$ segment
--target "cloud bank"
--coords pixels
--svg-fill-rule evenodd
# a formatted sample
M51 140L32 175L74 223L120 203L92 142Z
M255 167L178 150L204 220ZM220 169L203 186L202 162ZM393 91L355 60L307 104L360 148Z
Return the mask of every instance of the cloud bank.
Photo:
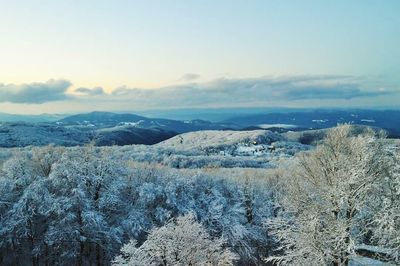
M399 91L377 88L370 86L369 81L363 78L348 76L296 76L294 77L286 77L272 78L268 77L239 79L229 79L223 78L204 83L189 83L155 89L150 89L130 88L125 86L117 88L108 94L104 94L98 99L105 101L115 101L120 102L129 101L133 107L147 108L172 107L195 107L248 105L252 103L295 102L299 102L309 100L317 100L322 102L329 100L348 100L395 94Z
M176 85L153 89L131 88L123 85L107 93L102 87L88 88L79 87L68 94L67 89L72 86L70 81L62 80L50 80L45 83L36 83L17 85L10 84L6 85L0 83L0 102L38 104L55 101L61 101L72 106L79 104L92 109L114 109L120 107L126 110L160 108L203 107L250 106L254 105L263 106L273 105L277 103L282 105L293 103L306 106L308 101L317 101L322 107L325 102L334 103L338 101L347 101L351 107L353 100L361 101L365 99L374 100L374 97L386 96L393 99L392 95L399 94L398 88L384 89L378 81L363 77L343 76L302 76L268 77L233 79L222 78L203 83L197 83L193 81L198 76L188 76L186 82Z
M33 104L39 104L54 101L66 100L70 98L66 93L67 89L72 85L69 81L65 80L56 80L52 79L44 83L33 83L17 85L13 84L4 84L0 83L0 102L20 103Z

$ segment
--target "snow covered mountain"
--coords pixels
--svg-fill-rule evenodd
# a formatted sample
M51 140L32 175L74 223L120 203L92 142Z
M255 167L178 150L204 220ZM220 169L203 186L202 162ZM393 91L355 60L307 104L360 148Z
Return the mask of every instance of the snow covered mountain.
M64 146L71 146L82 145L94 140L99 145L156 144L179 134L186 133L160 145L187 150L200 146L208 151L222 151L221 147L230 147L230 143L241 143L242 148L236 149L234 153L249 152L253 149L245 146L254 141L258 145L267 145L271 143L262 143L271 138L276 142L283 138L287 141L309 145L321 140L325 136L324 129L334 126L338 123L349 123L363 127L368 126L387 130L389 137L400 137L400 131L399 124L400 112L396 111L320 111L262 114L247 116L238 116L222 122L211 122L199 119L182 121L169 119L151 118L127 113L123 114L106 112L94 112L69 116L54 122L4 122L0 124L0 147L16 147L33 145L40 146L52 143ZM262 150L267 147L255 147ZM269 134L262 133L267 129ZM228 153L233 153L231 149Z
M0 123L0 147L14 147L37 146L42 146L52 144L63 146L74 146L83 145L93 141L97 145L101 146L116 145L141 144L154 144L171 137L175 136L176 132L167 131L162 129L154 128L144 129L131 126L124 126L110 127L105 129L97 128L86 129L81 127L59 125L51 123L28 123L23 122L19 123Z
M281 129L281 131L295 130L296 131L308 129L319 129L335 127L337 124L348 123L356 125L360 125L383 128L388 132L391 137L400 137L400 110L350 110L341 110L335 109L331 110L325 109L318 109L316 110L308 110L288 112L274 112L253 114L247 115L234 116L222 122L233 123L245 127L256 126L268 129Z
M57 124L62 125L70 125L86 127L112 127L126 125L135 126L133 127L151 129L158 128L169 131L180 133L202 130L212 130L235 129L239 129L240 127L232 123L213 123L208 121L196 119L197 120L187 120L183 121L167 119L151 118L128 113L121 114L108 112L90 112L92 113L80 114L66 117L58 121Z

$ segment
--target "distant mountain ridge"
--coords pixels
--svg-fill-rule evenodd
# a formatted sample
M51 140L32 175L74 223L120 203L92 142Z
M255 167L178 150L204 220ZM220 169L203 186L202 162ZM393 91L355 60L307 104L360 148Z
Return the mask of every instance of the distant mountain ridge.
M345 123L375 127L379 127L388 131L389 135L393 137L400 137L400 110L322 110L294 112L255 114L244 116L234 116L229 119L224 120L225 123L233 123L243 127L257 126L263 128L271 128L275 127L282 128L286 126L288 130L309 129L320 129L333 127L338 124Z
M129 113L93 112L64 117L55 121L45 122L41 119L37 122L0 122L0 147L12 147L39 146L51 144L63 146L74 146L83 145L92 142L99 146L141 144L150 145L158 143L181 133L205 130L222 130L239 127L232 124L213 123L211 122L197 119L188 121L182 121L166 119L149 118Z
M107 123L116 122L114 123L123 122L135 122L143 119L147 119L145 117L133 114L128 113L122 114L107 112L94 111L94 112L79 114L68 116L58 120L58 122L74 124L79 123L83 123L87 122L94 123Z
M235 129L239 129L240 127L232 123L214 123L199 119L182 121L169 119L151 118L128 113L121 113L123 114L108 112L100 112L96 111L94 112L74 115L63 118L56 122L59 125L70 125L88 127L111 127L127 125L133 126L139 128L152 129L157 128L169 131L173 131L178 133L182 133L203 130L216 130Z
M177 133L160 129L146 129L129 126L124 126L105 128L100 128L84 129L80 127L68 126L62 126L52 123L37 123L15 122L0 123L0 147L9 147L42 146L52 144L63 146L78 146L87 144L91 142L99 146L122 145L140 144L151 145L175 136Z
M33 122L0 122L0 147L19 147L32 145L39 146L53 143L57 145L69 146L83 145L93 141L98 145L119 145L142 144L151 145L161 142L179 134L191 132L210 130L232 130L236 131L251 130L263 130L267 129L276 133L281 133L314 129L323 129L333 127L340 123L347 123L385 129L391 138L400 138L400 111L392 110L313 110L311 111L253 114L245 116L241 114L232 114L232 117L220 122L212 122L200 119L188 120L176 120L161 118L153 118L127 113L95 112L73 115L54 120L57 116L46 115L51 121L42 122L44 118L33 117ZM307 143L315 138L308 133L304 136L300 134L301 142ZM8 119L18 119L21 117L10 115Z

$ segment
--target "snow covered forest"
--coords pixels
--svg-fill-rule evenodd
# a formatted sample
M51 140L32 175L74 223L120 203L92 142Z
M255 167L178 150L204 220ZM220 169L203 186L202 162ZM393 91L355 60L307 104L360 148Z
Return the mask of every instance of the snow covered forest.
M351 125L341 125L323 133L295 136L280 134L262 130L246 131L202 131L183 134L155 145L138 145L99 147L92 145L77 147L48 146L0 149L0 265L333 265L364 265L360 261L400 264L400 143L393 139L387 139L383 133L366 128L354 130Z

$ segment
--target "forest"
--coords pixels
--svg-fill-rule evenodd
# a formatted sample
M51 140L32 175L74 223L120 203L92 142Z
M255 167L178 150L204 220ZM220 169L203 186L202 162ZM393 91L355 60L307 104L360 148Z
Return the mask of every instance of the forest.
M395 139L387 139L385 133L367 128L355 132L353 126L345 124L327 130L321 139L306 144L269 132L255 140L243 138L246 132L222 138L223 131L184 134L153 146L137 145L99 147L91 144L74 147L50 146L0 149L0 265L226 265L370 265L374 262L385 262L389 265L400 265L400 142Z

